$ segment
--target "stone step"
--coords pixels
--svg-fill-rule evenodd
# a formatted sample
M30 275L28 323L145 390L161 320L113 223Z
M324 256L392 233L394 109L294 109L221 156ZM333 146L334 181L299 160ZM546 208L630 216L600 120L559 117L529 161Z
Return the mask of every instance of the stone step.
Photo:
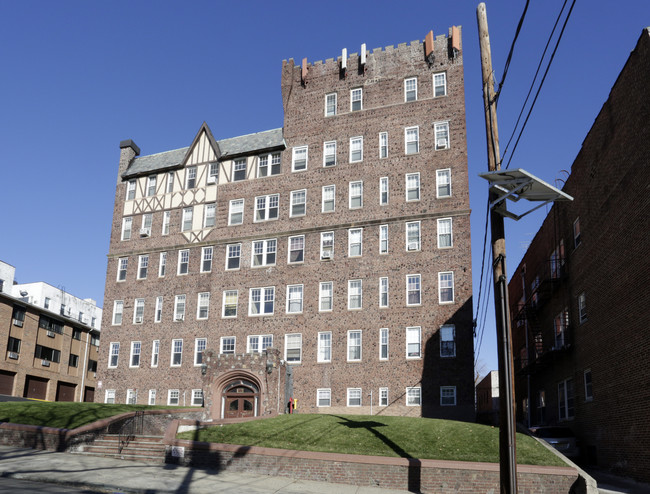
M100 437L93 442L86 445L77 453L86 455L108 457L120 459L154 462L164 463L166 449L163 443L163 436L141 435L128 437L128 441L123 446L120 451L120 440L118 434L107 434ZM126 435L123 439L127 439Z
M135 461L139 461L151 463L158 463L165 464L165 458L164 454L155 456L139 455L111 453L105 453L87 452L85 451L80 453L89 456L110 458L126 460Z

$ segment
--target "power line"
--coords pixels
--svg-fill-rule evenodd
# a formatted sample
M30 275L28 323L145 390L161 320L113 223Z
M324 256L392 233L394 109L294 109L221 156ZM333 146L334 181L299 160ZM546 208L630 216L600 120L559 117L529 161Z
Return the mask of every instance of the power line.
M494 98L497 103L502 88L505 81L512 57L514 52L514 48L522 27L527 11L530 2L527 0L523 11L520 17L516 30L506 61L503 74Z

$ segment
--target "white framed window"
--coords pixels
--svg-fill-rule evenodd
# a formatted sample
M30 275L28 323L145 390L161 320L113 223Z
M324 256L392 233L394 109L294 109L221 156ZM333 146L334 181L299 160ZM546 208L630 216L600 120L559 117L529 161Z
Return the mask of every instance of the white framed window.
M192 231L193 211L193 207L187 207L182 210L182 232Z
M181 366L182 361L183 341L182 339L173 339L171 347L171 367L177 367Z
M244 205L244 199L235 199L229 201L229 218L228 225L238 225L243 223Z
M236 346L236 336L229 336L227 337L220 337L220 354L234 354Z
M351 107L351 111L358 111L363 109L363 92L362 88L356 88L351 90L350 95Z
M410 173L405 175L406 183L406 200L407 202L420 200L420 173L419 172L415 173Z
M214 162L209 164L208 173L207 183L210 184L215 184L218 182L219 164L220 163Z
M575 412L574 403L574 386L573 379L567 379L558 383L558 404L559 412L558 416L560 421L568 420L574 418L574 410Z
M579 322L581 323L586 322L587 318L586 296L585 291L578 296L578 304Z
M451 169L441 169L436 171L436 182L437 198L450 197L451 195Z
M289 246L288 259L288 263L300 263L304 262L304 234L299 236L289 237L288 242Z
M144 306L145 298L135 298L133 322L135 324L142 324L143 320L144 312Z
M336 115L337 111L337 93L330 93L325 95L325 117Z
M166 268L167 252L162 252L160 253L159 264L159 269L158 276L160 277L164 277L166 272Z
M226 290L223 292L222 315L223 318L233 318L237 317L238 294L238 290Z
M439 331L440 335L440 356L444 358L456 357L456 351L455 326L447 324L442 326Z
M302 333L296 333L294 334L285 334L285 360L289 363L301 363L302 337Z
M247 161L246 158L236 159L232 161L232 182L238 181L242 181L246 179L247 169Z
M272 195L260 196L255 197L255 213L254 222L259 222L273 220L277 219L279 214L279 194L270 194Z
M117 368L119 359L120 342L110 342L109 358L108 367L111 368Z
M155 389L151 389L149 390L148 401L148 405L152 406L156 404L156 391Z
M157 176L153 175L154 176L149 176L147 179L147 196L155 196L156 194L156 190Z
M332 212L336 211L335 210L335 190L336 186L334 185L322 186L322 213Z
M189 249L184 249L179 251L177 273L177 275L183 275L188 274L189 270L189 253L190 253Z
M231 244L227 245L226 252L226 270L236 270L240 268L241 252L241 243L236 244Z
M389 360L389 328L381 328L379 334L379 360Z
M433 74L433 87L434 97L446 96L447 92L446 73L442 72Z
M592 376L591 369L586 369L584 372L584 391L585 401L593 401L593 395Z
M379 157L380 159L387 158L388 156L388 133L386 132L380 132L379 135Z
M337 145L336 141L328 141L324 142L323 149L323 167L329 167L337 165Z
M332 332L318 332L318 345L317 362L331 362Z
M291 198L290 217L303 216L306 214L306 188L301 190L293 191L291 193Z
M320 260L329 260L333 258L334 238L334 232L321 232L320 241Z
M576 248L580 245L581 241L580 223L580 219L576 218L573 223L574 248Z
M347 407L360 407L362 403L362 388L347 388Z
M204 210L204 215L203 228L211 228L215 226L216 222L216 204L212 203L210 204L206 204Z
M277 239L268 239L266 240L252 241L252 252L251 259L252 267L258 267L271 266L276 264L277 243Z
M347 336L347 361L362 361L362 330L349 330Z
M268 348L273 346L273 335L249 335L247 339L247 353L261 353Z
M420 236L420 224L419 220L414 222L406 222L406 251L419 251L421 247Z
M169 235L170 231L171 211L164 211L163 214L162 230L161 234L164 236Z
M406 358L421 358L421 327L418 326L414 327L406 327Z
M113 389L106 389L105 394L105 399L104 403L109 404L114 404L115 402L115 390Z
M421 387L406 387L406 406L421 406Z
M556 349L563 348L566 343L566 332L569 321L569 315L568 310L566 307L563 311L556 315L553 321L554 327L554 335L555 333L554 345Z
M434 124L435 144L435 149L438 150L448 149L450 147L449 130L449 126L448 122L440 122Z
M118 264L117 281L122 281L126 280L128 264L128 258L124 257L125 258L119 258L118 260Z
M449 248L453 246L452 225L452 218L438 218L437 221L437 232L438 248Z
M152 345L152 352L151 367L158 367L159 357L160 344L159 340L153 340Z
M302 171L307 169L308 163L308 146L302 146L298 147L294 147L292 150L292 172Z
M200 389L193 389L192 392L192 399L191 406L202 406L203 404L203 391Z
M333 302L333 282L320 282L319 289L319 312L331 311Z
M167 184L166 193L170 193L173 192L174 184L174 172L168 172L167 175Z
M439 290L439 303L450 303L454 302L454 276L453 272L438 272Z
M380 205L389 205L389 192L388 177L381 177L379 185L380 195Z
M404 101L406 102L417 101L417 77L412 77L404 80Z
M354 181L349 183L349 209L357 209L363 207L363 181Z
M202 253L201 272L212 272L213 247L212 246L202 247Z
M151 213L145 213L142 217L142 224L140 234L141 237L146 237L151 235L151 231L153 218L153 214Z
M132 218L130 217L124 217L123 220L122 225L121 240L127 240L131 239L132 231Z
M456 386L440 386L440 406L456 406Z
M350 138L350 155L349 159L350 163L362 162L363 158L363 138L364 137L360 136Z
M137 180L133 179L127 182L127 185L126 200L131 200L135 199L136 191L136 181Z
M303 309L303 285L302 284L298 285L287 285L287 292L286 313L302 313Z
M209 313L210 292L201 292L198 294L197 307L197 312L196 319L208 319Z
M356 228L354 229L348 229L348 257L360 257L362 254L362 238L363 228Z
M132 341L131 344L130 362L129 367L139 367L140 363L141 345L141 341Z
M188 189L192 189L196 187L196 174L197 170L196 166L191 166L186 169L186 177L185 188Z
M388 388L386 387L383 387L379 388L379 400L378 405L381 406L388 406Z
M380 234L379 253L382 254L387 254L389 245L388 242L388 225L380 225Z
M127 389L126 400L126 404L136 404L137 402L137 393L135 390L131 389Z
M154 323L160 323L162 319L162 311L163 297L161 296L156 297Z
M124 304L122 300L115 300L114 303L112 321L112 325L122 325L123 311Z
M406 296L407 306L421 305L421 274L410 274L406 276Z
M419 127L416 126L412 127L405 128L405 154L415 154L419 153Z
M258 157L258 164L257 177L260 178L268 176L279 175L281 171L281 152L276 152L267 155L263 155Z
M317 391L317 407L331 407L331 388L318 388Z
M348 310L357 310L362 308L362 280L348 280Z
M379 277L379 308L385 308L389 306L389 282L388 277Z
M168 396L167 405L170 406L178 406L179 404L180 392L178 389L171 389L169 390L168 391Z
M274 307L275 287L264 287L262 288L251 288L249 298L249 316L268 315L272 315L274 312Z
M138 272L137 279L146 279L148 270L149 259L149 255L147 253L146 255L142 255L138 256Z
M174 313L174 321L183 321L185 316L185 305L186 297L184 294L175 296Z

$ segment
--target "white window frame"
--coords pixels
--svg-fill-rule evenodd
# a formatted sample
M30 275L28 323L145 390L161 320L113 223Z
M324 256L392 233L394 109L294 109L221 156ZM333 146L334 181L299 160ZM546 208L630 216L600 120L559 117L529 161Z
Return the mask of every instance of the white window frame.
M268 286L266 287L262 287L250 288L249 293L249 316L253 317L273 315L275 306L275 286ZM259 312L253 312L254 303L254 292L259 291ZM266 312L266 304L268 300L272 303L272 309L270 312Z
M214 228L216 225L216 203L210 203L205 205L204 210L204 215L203 228Z
M279 216L279 194L270 194L263 196L255 196L255 202L254 223L278 220Z
M447 272L438 272L439 298L439 304L449 304L454 303L455 297L455 291L454 274L452 270ZM443 290L451 290L451 300L443 300Z
M347 388L347 394L346 392L347 400L347 407L362 407L362 388ZM352 404L353 400L355 401L355 404ZM358 404L356 404L356 400L358 400Z
M388 225L386 224L384 225L380 225L379 240L379 254L382 255L389 253L389 235Z
M177 276L181 276L189 274L189 261L190 249L182 249L179 250L177 270Z
M446 72L440 72L438 73L434 73L432 77L433 77L433 97L441 97L447 95L447 91ZM438 90L441 86L442 88L441 94L437 94ZM439 80L442 79L442 82ZM436 80L438 77L438 81Z
M406 406L421 406L421 387L407 387L405 392L406 400Z
M173 192L174 184L174 172L168 172L167 175L167 180L166 193L170 193Z
M302 333L290 333L285 335L285 361L290 364L300 364L302 359ZM298 348L299 355L297 360L292 356L290 360L289 355L289 351L297 350Z
M330 213L335 212L336 192L336 186L332 184L333 185L322 186L322 206L321 213Z
M127 181L126 195L126 199L127 201L135 199L136 195L136 185L137 183L135 179L134 179Z
M241 266L241 255L242 245L240 242L235 244L228 244L226 247L226 261L225 270L239 270ZM237 259L237 267L229 267L230 261L232 259ZM239 255L233 255L237 253Z
M141 280L147 278L149 259L149 254L138 255L138 262L137 279Z
M202 248L201 273L208 273L212 271L212 266L214 250L213 246L207 246Z
M384 406L384 407L388 406L388 388L386 387L381 387L379 388L378 401L378 406Z
M406 243L405 247L407 251L421 251L421 221L414 221L412 222L407 222L405 225L405 231ZM413 236L409 235L409 227L413 227L413 232L417 232L417 240L413 240ZM414 226L417 225L417 228Z
M182 216L181 231L184 232L192 231L193 221L193 207L191 206L182 209Z
M153 215L152 213L145 213L142 217L141 231L141 236L143 236L142 233L146 231L146 236L150 236L152 231Z
M112 325L121 325L123 320L123 316L124 304L123 300L115 300L114 302L112 320Z
M355 279L353 280L348 280L348 310L362 310L363 306L363 284L361 279ZM358 297L358 306L355 304L353 304L353 297L356 298Z
M258 157L257 178L261 178L278 175L281 173L281 152L274 152L268 154L262 155ZM264 170L264 173L261 172Z
M220 354L236 354L236 336L225 336L220 338Z
M160 341L158 340L153 340L152 345L152 350L151 367L154 368L158 367L159 359L160 345Z
M186 309L186 294L181 294L179 295L175 295L174 308L174 321L183 321L185 317Z
M337 165L337 141L328 141L324 142L323 147L323 167L332 167Z
M117 368L119 363L119 359L120 343L118 342L111 342L109 348L108 368Z
M440 337L440 358L452 358L456 357L456 338L455 325L451 324L442 325L439 331ZM451 339L449 339L445 333L451 332ZM445 345L444 342L451 342L451 344Z
M422 342L421 327L419 326L406 327L406 359L418 359L422 358ZM418 345L416 347L411 345Z
M447 249L453 247L453 223L452 218L437 218L437 241L439 249ZM448 242L444 242L446 238L448 238ZM448 243L448 246L443 244Z
M161 252L160 254L159 261L159 265L158 276L160 277L164 277L166 273L166 268L167 252Z
M142 324L144 319L144 310L145 298L136 298L134 304L133 324Z
M291 191L290 200L290 217L300 217L306 215L306 205L307 189L301 189L299 190ZM302 209L302 212L299 210ZM302 204L302 208L300 207Z
M106 389L105 392L105 398L104 403L107 404L115 404L115 397L116 391L113 389Z
M286 314L301 314L303 311L304 285L300 284L296 284L294 285L287 285L286 300Z
M153 406L156 404L156 391L155 389L151 389L149 390L148 401L148 405Z
M251 242L251 268L258 268L276 265L277 259L277 239L265 239L261 240L256 240ZM261 259L259 263L256 263L258 259ZM261 249L261 253L257 251Z
M562 422L570 420L575 417L575 386L572 378L568 378L558 383L558 420ZM571 388L571 393L569 392L569 388ZM570 400L572 404L571 406Z
M421 278L422 278L420 274L406 274L406 306L418 306L422 305L422 285ZM411 294L413 294L415 299L417 296L417 302L411 302Z
M117 281L117 282L121 282L126 280L128 267L128 257L120 257L122 258L118 258Z
M385 308L389 307L389 277L379 277L379 308Z
M404 80L404 102L417 101L418 97L417 96L417 77L409 77Z
M156 299L155 308L154 323L160 323L162 319L162 312L163 296L157 296Z
M583 292L579 294L578 299L578 307L579 323L581 324L587 321L587 313L586 298L586 294L587 293Z
M197 296L197 305L196 320L207 320L209 317L210 295L210 292L200 292ZM206 315L201 315L202 311L204 311Z
M129 362L129 368L140 368L141 345L141 341L131 341L130 355Z
M436 198L445 198L452 196L451 168L447 168L443 169L436 170ZM441 187L448 188L448 194L441 194Z
M217 184L218 181L219 167L220 166L218 162L213 162L208 164L208 178L207 183L210 184Z
M243 224L244 213L245 199L241 198L242 199L234 199L229 201L228 225L231 226L239 225Z
M331 388L317 388L317 408L327 407L331 407Z
M320 260L329 260L333 259L334 255L334 231L328 232L321 232L320 239ZM330 243L329 238L332 238Z
M123 220L122 225L121 240L123 241L132 239L131 238L132 234L132 230L133 218L131 217L124 217Z
M292 172L297 172L304 171L308 169L308 146L298 146L293 148L292 149ZM304 153L304 159L302 156ZM304 166L302 163L304 160Z
M333 281L329 281L325 282L319 282L319 312L331 312L333 309ZM329 308L322 308L327 307L329 304Z
M359 209L363 207L363 181L350 181L349 184L349 209ZM359 203L357 204L353 204L353 201Z
M325 95L325 102L324 115L325 117L334 116L337 114L337 93L329 93Z
M389 328L380 328L379 335L379 360L384 361L389 360ZM385 356L384 353L384 348L385 350Z
M379 184L379 201L380 205L388 205L390 197L389 190L389 181L388 177L381 177Z
M379 158L381 159L388 158L388 151L389 153L388 144L388 132L380 132L379 135Z
M247 353L262 353L268 348L273 347L273 335L269 334L264 335L249 335L247 338Z
M288 238L288 256L287 260L288 264L299 264L304 263L305 257L305 235L298 235L296 236L292 236ZM301 255L296 260L292 260L292 253L301 251ZM301 248L296 248L300 246L301 244Z
M203 390L201 389L192 389L192 393L191 406L202 406L203 404Z
M450 141L449 122L435 122L434 126L435 150L442 150L450 148Z
M236 318L238 309L238 290L224 290L222 300L222 318ZM234 314L227 315L226 311L228 307L232 307L232 301L234 297ZM230 301L231 303L226 303Z
M191 189L196 188L197 184L196 185L197 175L197 166L191 166L186 168L185 185L185 189Z
M406 202L415 202L420 201L421 197L421 188L420 175L419 171L414 173L409 173L405 175L405 198Z
M170 367L180 367L182 364L183 342L183 339L172 339L171 346ZM176 354L178 357L178 363L175 362L175 358Z
M169 389L168 391L168 395L167 406L179 406L180 402L180 391L177 389Z
M350 112L363 110L363 88L353 88L350 92Z
M363 161L363 136L356 136L350 138L349 152L349 163L358 163Z
M348 257L361 257L363 253L363 228L353 228L348 230ZM359 254L353 254L353 246L357 245L359 246L358 251L359 249ZM356 238L353 237L358 236L358 242Z
M362 330L348 330L347 335L347 349L346 354L348 362L358 362L362 361Z
M157 176L156 175L152 175L147 177L147 197L151 197L156 195Z
M588 402L593 401L593 386L592 373L591 369L585 369L583 373L584 393L585 401ZM587 380L587 375L589 377Z
M322 363L328 363L332 361L332 331L327 331L325 332L319 332L318 335L317 362Z
M232 161L232 167L231 182L237 182L246 180L247 176L247 158L237 158Z
M404 131L404 135L405 143L404 141L405 149L405 155L418 154L420 150L419 147L419 126L414 126L410 127L406 127Z
M162 228L161 235L165 236L169 235L170 231L171 213L171 211L164 211L163 214Z

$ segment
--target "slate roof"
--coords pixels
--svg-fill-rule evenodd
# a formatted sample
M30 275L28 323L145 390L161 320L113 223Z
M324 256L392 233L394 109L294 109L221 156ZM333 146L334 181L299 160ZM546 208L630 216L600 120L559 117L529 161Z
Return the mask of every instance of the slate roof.
M217 141L222 160L228 157L250 153L261 150L285 147L282 128L270 130ZM135 158L121 177L126 179L156 171L162 171L179 167L188 152L188 147Z

